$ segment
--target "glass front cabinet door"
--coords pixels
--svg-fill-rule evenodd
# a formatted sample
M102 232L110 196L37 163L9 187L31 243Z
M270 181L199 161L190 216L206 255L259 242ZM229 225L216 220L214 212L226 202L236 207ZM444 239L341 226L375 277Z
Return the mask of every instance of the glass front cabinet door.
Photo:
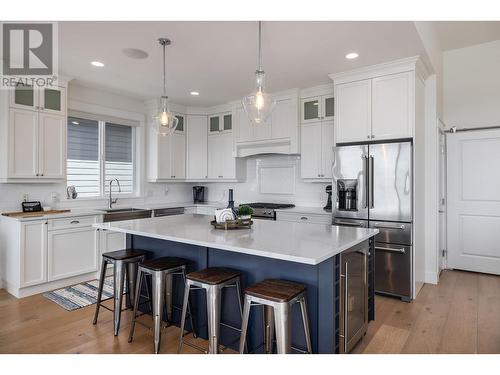
M56 114L65 114L65 106L64 108L66 102L65 97L65 88L61 87L53 86L54 87L40 89L40 109L45 112Z
M38 96L39 92L31 86L18 85L11 91L10 100L10 107L28 110L38 110L39 105L38 102L39 101Z
M320 120L320 109L321 97L314 97L310 98L302 99L301 104L301 109L302 123L306 123L315 122Z
M48 113L65 115L66 111L65 105L66 101L66 92L65 88L56 86L40 88L36 89L31 86L19 85L11 91L10 107L28 110L43 111Z

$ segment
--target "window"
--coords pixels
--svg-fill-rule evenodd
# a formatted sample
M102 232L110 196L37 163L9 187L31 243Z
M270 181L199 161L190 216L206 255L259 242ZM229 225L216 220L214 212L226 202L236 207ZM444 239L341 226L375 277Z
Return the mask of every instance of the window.
M74 185L79 197L99 197L109 193L109 181L115 178L119 180L122 194L131 194L135 193L134 156L134 127L118 123L118 121L108 122L92 115L87 117L68 117L67 186Z

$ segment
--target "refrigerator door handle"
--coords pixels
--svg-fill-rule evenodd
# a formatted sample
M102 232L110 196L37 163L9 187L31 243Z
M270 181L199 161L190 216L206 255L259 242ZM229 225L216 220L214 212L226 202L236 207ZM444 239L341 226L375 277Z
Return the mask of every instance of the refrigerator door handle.
M364 155L363 157L364 161L364 165L365 185L365 200L363 209L364 208L368 208L369 194L369 163L368 159L369 160L368 156Z
M374 208L374 158L373 156L369 156L369 162L370 160L369 167L369 182L370 200L370 208Z

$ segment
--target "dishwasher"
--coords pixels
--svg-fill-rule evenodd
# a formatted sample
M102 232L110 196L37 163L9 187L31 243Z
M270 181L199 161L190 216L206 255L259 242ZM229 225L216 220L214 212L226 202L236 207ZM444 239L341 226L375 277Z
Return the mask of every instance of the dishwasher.
M168 216L179 215L184 214L184 207L173 207L169 208L164 208L154 209L153 212L153 217L159 217Z

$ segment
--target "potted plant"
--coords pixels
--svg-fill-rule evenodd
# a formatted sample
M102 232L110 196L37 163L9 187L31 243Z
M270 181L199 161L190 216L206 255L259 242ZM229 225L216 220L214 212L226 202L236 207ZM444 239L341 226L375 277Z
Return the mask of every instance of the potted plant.
M251 216L253 213L253 209L250 207L246 205L240 205L238 209L238 217L243 220L247 220L251 218Z

